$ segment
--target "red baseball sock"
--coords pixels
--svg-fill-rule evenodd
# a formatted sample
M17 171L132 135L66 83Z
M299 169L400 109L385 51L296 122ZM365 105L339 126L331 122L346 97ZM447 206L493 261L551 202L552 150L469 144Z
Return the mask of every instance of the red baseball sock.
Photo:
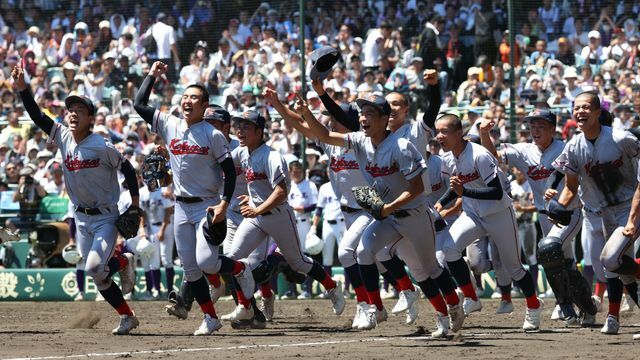
M479 300L471 282L469 283L458 287L460 288L460 289L463 293L465 297L470 298L475 301Z
M251 306L251 304L250 300L245 297L244 294L241 289L237 289L236 291L239 304L243 305L244 308L247 309Z
M323 286L325 289L326 290L330 290L336 288L337 285L335 281L325 272L325 277L320 281Z
M118 255L114 258L117 260L118 264L118 271L122 270L123 269L127 266L128 263L128 259L124 256L122 255Z
M267 281L267 283L260 285L259 285L261 293L263 298L270 298L273 294L270 284Z
M460 303L460 300L457 293L454 291L451 292L447 294L444 294L444 298L447 304L450 305L456 305Z
M217 318L217 314L216 314L214 306L212 301L210 300L208 300L208 301L202 304L199 304L203 313L206 314L210 315L213 318Z
M398 291L402 291L406 290L415 291L413 284L408 276L406 274L401 278L396 281Z
M538 309L540 305L540 303L536 295L533 295L526 298L527 307L531 309Z
M365 285L362 285L354 289L356 295L356 299L358 303L363 302L368 302L369 298L368 299L368 294L364 286Z
M620 303L614 303L610 301L609 303L609 307L608 314L611 315L615 316L617 318L619 317L620 307Z
M126 301L125 300L122 304L115 309L119 315L124 315L133 316L133 312L132 311L128 305Z
M601 298L602 299L607 288L607 283L605 282L596 281L595 288L595 295Z
M234 261L234 267L232 273L234 275L236 275L243 271L245 269L245 265L242 262L238 261Z
M448 315L447 307L445 301L445 300L441 294L440 294L428 299L436 311L444 315Z
M206 277L209 282L209 284L215 287L215 288L219 288L221 285L221 283L220 278L218 274L205 274Z
M376 291L367 291L368 295L368 303L370 304L374 304L378 310L382 310L383 308L382 300L381 299L379 290L374 290Z
M637 265L635 274L636 278L640 278L640 258L634 260Z
M503 300L507 302L512 302L511 292L502 292L501 295L501 300ZM534 295L533 297L535 297Z

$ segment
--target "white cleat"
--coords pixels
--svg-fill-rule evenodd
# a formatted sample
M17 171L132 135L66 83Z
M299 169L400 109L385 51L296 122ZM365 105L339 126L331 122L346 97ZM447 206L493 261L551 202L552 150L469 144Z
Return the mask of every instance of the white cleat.
M225 294L226 288L222 283L219 287L216 287L212 285L209 286L210 294L211 299L214 304Z
M334 280L336 284L336 287L332 289L326 291L327 297L331 299L332 304L335 315L341 315L344 310L346 304L344 295L343 290L342 282L338 280Z
M481 311L482 307L482 304L480 300L473 300L470 298L465 298L463 303L463 307L465 316L469 316L470 313Z
M124 300L129 301L133 300L133 294L134 293L130 292L123 295ZM101 300L104 301L104 299Z
M553 311L551 316L551 320L564 320L564 316L561 309L559 304L556 304Z
M411 325L417 320L418 316L418 310L417 303L414 303L406 312L406 318L405 322L407 325Z
M465 315L463 307L464 295L460 291L456 291L459 298L459 303L455 305L447 305L449 315L450 319L450 326L452 331L455 332L459 331L462 327L465 319Z
M500 290L497 286L496 288L492 294L491 297L491 299L501 299L502 297Z
M253 318L254 312L252 307L246 308L240 304L236 306L233 312L222 316L220 320L230 321L249 320Z
M370 307L365 301L358 303L356 309L356 313L354 317L352 325L352 329L359 329L362 322L366 321L366 319L362 320L367 316L367 313Z
M95 301L98 302L104 302L105 300L103 296L100 292L97 292L96 294Z
M203 320L199 328L194 332L193 336L199 336L210 335L214 332L222 328L222 324L219 319L211 317L209 314L204 314Z
M392 289L388 291L387 291L383 289L381 291L381 299L385 300L386 299L391 299L398 298L398 293L394 290L396 289Z
M377 324L387 321L388 317L388 314L386 308L383 307L382 310L376 311L376 320ZM375 309L375 306L374 307Z
M130 316L128 315L120 315L120 322L117 328L113 329L112 332L113 335L128 335L131 331L139 326L139 321L135 315Z
M496 309L496 314L508 314L513 312L514 311L514 307L512 302L504 300L501 300L500 304L497 310Z
M273 295L269 297L262 297L260 301L261 301L261 311L263 312L266 321L271 322L273 318L274 311L274 307L275 295Z
M84 301L84 294L81 292L80 292L74 297L74 301Z
M377 324L377 310L375 305L369 305L368 309L364 310L364 314L361 317L358 327L359 330L370 330L376 328Z
M540 294L539 298L550 299L551 299L555 297L553 290L549 287L544 293Z
M133 291L135 284L135 265L134 256L130 253L125 253L121 255L127 258L127 264L124 268L119 271L121 283L121 289L124 294L130 293Z
M413 305L420 297L418 291L414 290L413 291L409 290L404 290L400 292L398 301L394 307L391 312L395 315L406 311L413 306Z
M250 299L253 297L255 286L255 282L252 275L250 268L246 263L245 265L245 269L235 276L246 299Z
M536 332L540 330L541 315L544 309L544 303L542 299L539 299L540 306L536 309L532 309L528 308L526 309L525 318L523 326L523 330L526 332Z
M601 330L600 332L604 334L610 335L614 335L618 334L619 328L620 327L618 319L614 316L612 315L608 315L604 325Z
M597 312L600 313L604 311L603 302L601 298L598 296L594 295L593 294L592 299L597 309Z
M620 312L623 313L629 313L633 312L636 305L631 297L626 294L623 294L623 297L621 303Z
M436 312L436 322L437 330L431 333L431 337L434 338L445 338L447 337L450 326L450 320L448 316L443 314L439 312Z

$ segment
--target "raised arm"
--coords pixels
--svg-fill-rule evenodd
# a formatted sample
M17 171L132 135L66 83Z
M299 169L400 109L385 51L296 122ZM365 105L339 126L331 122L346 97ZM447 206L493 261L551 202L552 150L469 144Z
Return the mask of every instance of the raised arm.
M498 152L490 136L490 131L493 127L495 125L495 121L492 119L483 119L480 125L479 130L482 147L483 145L498 161L500 164L502 161L501 156L499 156Z
M155 82L156 78L161 76L168 71L168 66L162 62L156 61L153 64L148 74L143 81L141 86L136 95L134 101L134 108L138 113L148 124L153 125L153 116L156 109L148 105L148 101Z
M271 84L268 84L264 91L263 95L267 101L269 101L274 108L282 117L287 125L292 127L301 133L306 137L312 140L316 140L316 136L313 133L309 127L300 116L300 115L293 111L283 104L280 101L275 90Z
M423 121L425 125L431 129L434 129L436 119L440 109L442 102L441 94L440 90L438 74L435 69L425 69L423 77L424 81L427 82L429 91L429 106L423 115Z
M54 121L50 118L42 113L34 99L30 89L27 85L24 79L24 72L22 66L15 66L11 74L14 81L14 86L18 91L23 102L24 106L33 122L47 134L50 134L54 124Z
M302 98L298 94L298 98L296 106L296 111L309 127L318 140L324 143L344 147L345 143L346 135L341 133L331 132L315 118Z
M350 130L354 132L359 130L360 126L358 122L351 121L342 109L325 91L321 81L312 80L312 85L314 89L318 95L324 106L331 115L336 121Z

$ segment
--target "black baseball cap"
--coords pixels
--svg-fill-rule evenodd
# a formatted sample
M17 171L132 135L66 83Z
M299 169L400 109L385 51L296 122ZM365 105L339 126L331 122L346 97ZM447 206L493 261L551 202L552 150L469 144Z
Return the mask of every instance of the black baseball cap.
M266 119L258 112L254 110L248 110L240 114L231 117L231 121L237 122L241 121L245 121L249 122L253 124L259 128L264 128L266 123Z
M362 112L363 106L370 105L376 107L382 114L388 115L392 112L389 104L383 96L379 95L372 94L364 98L357 98L356 103Z
M341 55L338 50L330 46L323 46L313 51L310 56L311 69L309 76L312 79L320 81L326 78L332 70L333 66L341 59Z
M229 112L222 108L216 107L212 107L212 111L207 114L206 114L208 111L205 112L206 115L202 118L207 121L212 120L222 121L224 123L230 123L231 121L231 116Z
M525 122L539 119L544 120L551 124L556 125L557 117L557 116L547 109L535 109L532 111L523 119Z
M83 95L70 95L72 96L68 96L65 100L65 104L68 110L70 106L76 103L80 103L86 107L89 111L89 115L93 116L96 113L96 109L91 100L87 97Z

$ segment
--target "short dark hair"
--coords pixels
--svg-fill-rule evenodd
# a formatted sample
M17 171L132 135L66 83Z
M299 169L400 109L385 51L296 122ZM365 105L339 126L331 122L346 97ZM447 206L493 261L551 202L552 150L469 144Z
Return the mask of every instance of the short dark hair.
M410 104L410 99L407 95L394 91L387 94L387 96L390 95L395 94L400 95L404 103L404 105L408 107Z
M289 169L298 168L302 168L302 163L300 161L296 160L293 161L288 164L289 168Z
M436 121L447 120L450 122L450 126L455 130L462 130L462 123L460 119L457 115L449 113L445 113L444 115L440 116Z
M185 89L185 91L190 88L195 88L199 90L201 92L202 96L202 100L208 102L209 100L209 93L207 89L203 86L199 84L190 84L192 85L188 85Z
M601 105L599 97L595 92L591 91L585 91L580 93L574 98L576 99L579 97L588 97L593 108L597 109L601 109ZM575 99L574 102L575 104Z

